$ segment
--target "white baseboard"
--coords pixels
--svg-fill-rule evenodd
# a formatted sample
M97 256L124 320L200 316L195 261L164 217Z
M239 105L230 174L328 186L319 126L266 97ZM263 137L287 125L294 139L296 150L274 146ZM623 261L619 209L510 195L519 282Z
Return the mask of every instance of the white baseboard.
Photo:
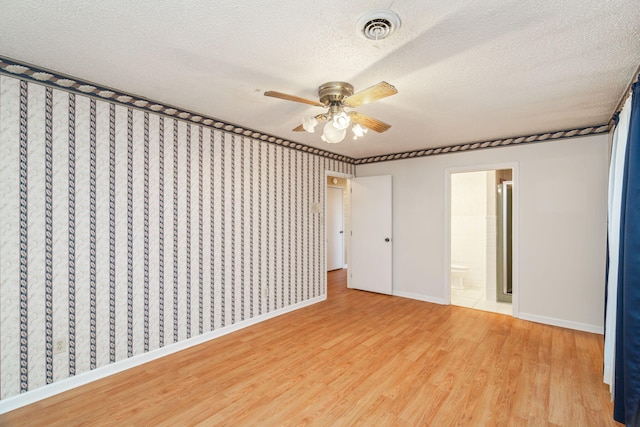
M526 313L520 311L518 315L519 319L555 326L592 333L600 334L604 334L604 327L599 325L594 325L571 321Z
M154 350L83 373L0 401L0 415L38 401L106 377L189 348L267 320L326 300L327 294L320 296L271 312L239 322L233 325L216 330Z
M519 312L517 318L538 323L561 327L576 330L599 334L604 334L604 327L599 325L594 325L566 320ZM444 299L394 290L392 295L396 296L438 304L445 305Z
M440 298L437 298L419 294L408 293L408 292L394 290L392 295L412 299L427 302L443 305L445 304L444 299Z

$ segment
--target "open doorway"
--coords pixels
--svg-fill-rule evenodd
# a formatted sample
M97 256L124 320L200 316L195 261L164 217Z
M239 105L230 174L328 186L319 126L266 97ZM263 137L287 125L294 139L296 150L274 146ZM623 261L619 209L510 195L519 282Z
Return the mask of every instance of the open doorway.
M349 288L392 295L392 196L392 179L391 175L354 178L350 175L327 172L325 199L325 245L331 240L330 231L331 227L326 225L330 220L327 216L331 210L327 205L332 187L339 187L343 192L343 227L335 229L342 247L343 270L350 269L346 282ZM326 260L330 256L328 247L325 251L325 264L328 270L333 268Z
M325 204L324 208L325 242L326 286L327 293L336 291L336 287L346 287L346 282L348 262L347 258L349 242L348 234L350 229L350 196L349 192L351 175L327 171L325 183ZM345 280L334 280L339 277Z
M343 176L327 175L326 185L326 270L330 271L347 268L347 231L349 227L348 178Z
M513 218L514 172L512 168L501 168L469 171L465 172L451 172L450 177L449 244L450 252L449 287L451 304L510 315L514 313L512 299L514 290L513 257Z

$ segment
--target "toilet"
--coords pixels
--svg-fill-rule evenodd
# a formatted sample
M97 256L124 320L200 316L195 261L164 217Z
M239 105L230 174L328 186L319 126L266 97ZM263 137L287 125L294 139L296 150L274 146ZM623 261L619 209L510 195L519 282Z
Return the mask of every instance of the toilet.
M464 275L468 270L468 266L461 265L455 264L451 264L451 287L455 289L464 289Z

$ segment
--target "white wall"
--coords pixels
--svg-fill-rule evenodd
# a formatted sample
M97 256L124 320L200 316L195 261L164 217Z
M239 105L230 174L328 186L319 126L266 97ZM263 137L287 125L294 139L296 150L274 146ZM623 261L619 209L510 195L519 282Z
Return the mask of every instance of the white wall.
M357 166L357 177L387 174L393 175L393 278L394 294L443 303L447 300L445 295L446 244L447 234L445 216L445 177L449 168L470 167L510 162L518 162L519 220L519 265L518 278L519 317L540 322L595 332L603 331L603 305L605 266L608 139L607 134L564 140L370 164Z

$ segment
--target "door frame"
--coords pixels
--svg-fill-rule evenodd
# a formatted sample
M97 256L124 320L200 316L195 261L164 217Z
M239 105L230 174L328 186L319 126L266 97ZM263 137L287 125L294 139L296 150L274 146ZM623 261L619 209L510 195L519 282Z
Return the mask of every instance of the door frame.
M449 168L445 169L445 188L444 195L445 201L444 205L445 209L444 245L445 263L443 267L444 273L444 301L446 305L451 305L451 175L459 173L474 172L508 169L512 169L513 192L512 203L512 303L513 317L519 318L519 220L520 216L519 195L520 191L519 178L519 162L505 162L503 163L493 163L460 167Z
M350 179L355 177L355 175L336 171L329 170L325 170L323 190L324 192L322 203L323 203L322 209L323 215L321 219L321 224L323 232L322 272L324 270L324 289L327 290L326 276L327 270L327 226L326 228L328 190L326 189L330 186L327 179L329 177L345 178L347 181L347 186L346 191L350 192ZM344 265L348 265L348 259L350 252L350 237L351 231L345 222L343 227L344 233L343 242L346 258L342 260ZM350 207L345 203L343 198L343 217Z
M340 190L341 194L340 202L341 204L341 212L342 217L341 219L342 227L341 255L340 269L345 268L346 264L346 246L345 242L346 238L346 232L345 227L346 223L345 218L346 207L344 193L348 189L335 185L327 184L326 193L327 201L329 197L330 189L336 190ZM326 254L328 255L329 250L330 246L328 241L329 237L328 233L326 233L327 238L326 243ZM325 215L325 224L329 221L329 216ZM328 201L326 206L327 215L329 210ZM325 233L328 228L329 227L325 226ZM326 256L327 260L330 257ZM325 262L328 264L328 261Z

